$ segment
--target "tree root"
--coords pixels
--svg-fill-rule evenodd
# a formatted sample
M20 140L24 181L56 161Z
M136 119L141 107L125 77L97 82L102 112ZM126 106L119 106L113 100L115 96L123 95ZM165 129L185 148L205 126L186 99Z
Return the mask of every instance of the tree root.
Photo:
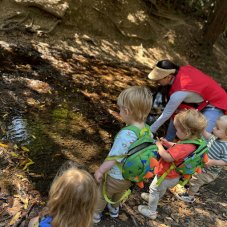
M57 25L61 23L62 20L61 19L57 19L50 28L51 29L45 30L47 31L43 30L37 30L37 35L42 36L42 35L51 33L56 27Z
M23 18L17 21L8 21L4 23L1 25L0 26L0 31L9 31L17 28L29 18L29 13L28 13L26 14L25 14ZM9 20L18 16L19 15L21 14L16 14L14 15L13 15L9 17L6 19L4 20ZM13 24L15 25L10 26L8 25ZM21 15L23 15L22 13Z

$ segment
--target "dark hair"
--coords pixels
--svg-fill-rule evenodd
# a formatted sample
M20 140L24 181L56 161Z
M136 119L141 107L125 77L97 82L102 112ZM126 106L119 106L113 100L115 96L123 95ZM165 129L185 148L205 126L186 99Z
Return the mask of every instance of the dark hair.
M176 71L175 75L177 74L179 70L179 66L168 60L162 60L158 62L156 66L163 69L176 69Z

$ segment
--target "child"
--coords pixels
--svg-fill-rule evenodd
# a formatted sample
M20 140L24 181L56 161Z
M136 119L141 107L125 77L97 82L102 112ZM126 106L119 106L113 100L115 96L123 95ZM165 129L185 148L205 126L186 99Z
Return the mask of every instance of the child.
M87 171L75 168L70 168L61 175L56 177L53 182L49 192L48 211L48 216L44 216L39 221L39 217L33 218L29 223L28 227L33 227L37 226L44 227L69 227L73 226L78 227L84 226L85 227L90 227L92 222L93 213L97 199L97 186L95 181L91 175Z
M188 155L196 149L196 146L193 144L184 144L176 143L176 144L169 142L165 139L161 139L161 141L157 141L158 151L161 158L158 165L155 170L156 175L151 184L149 188L149 193L142 193L141 197L148 202L148 206L142 205L138 205L138 211L145 216L154 219L157 217L157 207L159 200L165 193L167 189L173 187L179 182L180 176L175 169L171 170L167 175L160 185L156 184L158 180L170 167L173 161L177 165L181 163ZM191 109L191 110L182 111L175 116L174 121L174 125L176 129L176 135L181 141L186 140L193 140L201 138L202 133L206 127L207 123L206 119L200 112ZM169 147L166 151L163 146L163 145Z
M152 95L148 88L136 86L128 88L121 92L117 100L117 103L120 109L120 115L123 121L128 125L133 125L140 129L144 129L146 119L151 109L152 103ZM104 182L104 176L108 171L106 182L105 181L107 194L109 199L115 202L119 200L126 190L128 190L131 185L130 181L124 179L120 170L116 164L116 161L112 160L105 160L95 173L95 178L100 185L100 195L96 209L96 212L93 219L94 223L97 223L101 221L102 213L107 203L104 198L102 191L102 185ZM122 155L127 153L130 146L133 142L137 140L137 136L133 131L129 130L121 130L115 138L114 143L108 155L109 156L115 156ZM109 213L111 217L118 217L119 213L119 201L113 205L108 204ZM119 159L118 162L119 162L123 159Z
M217 120L216 125L213 130L213 136L212 134L205 131L203 135L208 142L208 146L209 150L208 155L209 158L207 163L206 164L206 168L203 169L201 174L196 174L198 173L193 174L193 175L189 182L189 187L188 192L176 195L177 197L178 198L186 202L190 202L191 203L195 201L194 195L199 191L200 187L213 181L218 177L221 171L223 166L227 165L227 115L223 115Z

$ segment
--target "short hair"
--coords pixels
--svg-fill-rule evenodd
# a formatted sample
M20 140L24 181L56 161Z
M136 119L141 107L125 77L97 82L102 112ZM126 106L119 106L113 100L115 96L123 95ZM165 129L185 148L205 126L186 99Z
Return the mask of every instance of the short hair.
M222 123L223 128L225 131L226 136L227 134L227 115L223 115L219 117L218 120L219 121L223 122Z
M175 116L175 120L179 123L179 125L183 131L189 134L192 139L196 138L200 138L203 132L207 126L207 120L204 115L200 112L194 109L190 109L182 111Z
M51 226L56 227L62 227L69 226L82 227L80 226L88 227L91 225L98 194L97 190L97 186L93 178L87 171L80 169L74 168L70 168L61 175L55 178L50 188L48 204L49 215L53 217L53 221L51 222Z
M153 99L151 91L146 87L140 86L132 86L122 91L118 97L117 102L118 105L124 107L128 108L131 113L133 120L140 122L145 122L146 119L151 110Z

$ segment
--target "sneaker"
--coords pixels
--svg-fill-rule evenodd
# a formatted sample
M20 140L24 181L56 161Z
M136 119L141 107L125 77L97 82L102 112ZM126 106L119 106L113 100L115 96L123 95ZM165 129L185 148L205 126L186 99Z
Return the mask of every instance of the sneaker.
M141 198L147 202L149 202L149 193L141 193Z
M176 194L175 196L179 199L186 202L191 203L193 203L195 200L194 196L191 196L187 193L183 193L181 194Z
M97 224L98 223L101 221L102 215L101 213L94 213L93 218L93 223Z
M138 211L143 215L149 218L154 220L154 218L155 220L157 216L157 212L156 211L152 211L148 206L143 205L139 205L138 207Z
M108 208L110 217L115 218L119 216L119 207L114 208L111 204L108 204L107 207Z

